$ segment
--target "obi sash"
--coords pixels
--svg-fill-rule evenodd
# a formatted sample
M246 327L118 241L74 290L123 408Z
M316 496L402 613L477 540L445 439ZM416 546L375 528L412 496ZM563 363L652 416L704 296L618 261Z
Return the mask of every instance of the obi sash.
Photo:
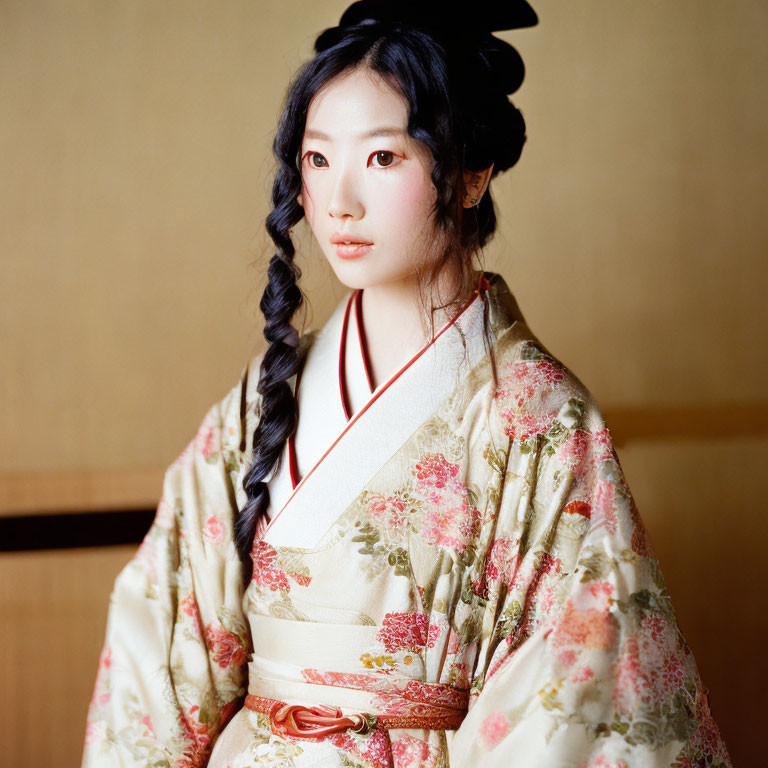
M350 728L362 734L375 727L445 730L458 728L467 711L469 692L446 684L432 683L403 676L342 671L346 663L359 664L359 659L374 645L377 626L304 622L251 613L250 618L256 650L249 664L249 687L246 707L269 715L271 728L275 734L309 738L321 738L329 733Z

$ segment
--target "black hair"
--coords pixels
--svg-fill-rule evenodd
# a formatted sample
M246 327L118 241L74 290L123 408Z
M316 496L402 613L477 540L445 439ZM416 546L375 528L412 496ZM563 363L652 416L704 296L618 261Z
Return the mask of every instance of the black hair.
M298 285L301 272L294 260L295 250L291 237L291 228L305 216L296 198L302 190L300 155L306 119L312 98L333 79L360 66L372 71L405 98L408 106L408 134L429 148L434 161L430 175L437 192L433 214L448 246L421 285L428 284L444 267L451 266L460 277L457 293L437 308L458 305L473 288L472 259L496 231L496 214L489 190L472 208L463 209L463 170L482 170L494 163L492 177L518 162L526 137L523 116L506 98L523 81L522 61L514 48L488 33L481 42L456 46L433 30L401 21L367 19L354 25L329 28L317 38L314 57L300 68L289 87L272 147L277 164L272 190L273 209L266 218L266 228L277 249L268 266L268 283L259 304L265 318L264 335L269 344L262 361L257 389L261 397L258 423L253 436L253 460L242 484L248 500L236 518L235 537L247 582L252 574L251 552L257 521L270 502L265 477L279 467L285 442L297 427L297 407L288 380L298 371L299 353L290 321L305 299Z

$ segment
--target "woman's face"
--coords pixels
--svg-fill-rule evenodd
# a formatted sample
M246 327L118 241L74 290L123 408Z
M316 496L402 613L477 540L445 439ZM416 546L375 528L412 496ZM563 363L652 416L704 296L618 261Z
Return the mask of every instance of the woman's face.
M416 281L415 269L429 266L440 254L442 240L436 232L432 210L437 193L430 177L432 158L428 147L407 135L407 102L377 75L366 69L357 69L340 76L319 91L310 104L301 150L302 192L298 198L310 227L339 280L350 288L364 288L386 284L410 284ZM333 241L338 238L371 244L366 248L343 247Z

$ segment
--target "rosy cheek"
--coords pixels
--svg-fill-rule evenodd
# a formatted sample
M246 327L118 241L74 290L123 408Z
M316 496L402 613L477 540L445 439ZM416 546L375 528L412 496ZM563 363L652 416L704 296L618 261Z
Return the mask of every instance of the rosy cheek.
M396 193L391 196L390 209L398 218L412 218L416 216L424 215L430 209L435 192L430 180L424 178L423 174L405 177L402 184L397 187Z

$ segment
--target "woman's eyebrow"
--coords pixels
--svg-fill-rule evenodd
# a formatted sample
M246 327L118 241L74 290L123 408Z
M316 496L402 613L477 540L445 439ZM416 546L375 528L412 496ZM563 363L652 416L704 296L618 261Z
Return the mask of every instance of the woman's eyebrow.
M358 139L363 139L386 136L400 136L406 133L404 128L393 126L381 126L362 133L358 134ZM331 137L320 131L309 129L305 129L304 138L310 139L328 141L332 141Z

